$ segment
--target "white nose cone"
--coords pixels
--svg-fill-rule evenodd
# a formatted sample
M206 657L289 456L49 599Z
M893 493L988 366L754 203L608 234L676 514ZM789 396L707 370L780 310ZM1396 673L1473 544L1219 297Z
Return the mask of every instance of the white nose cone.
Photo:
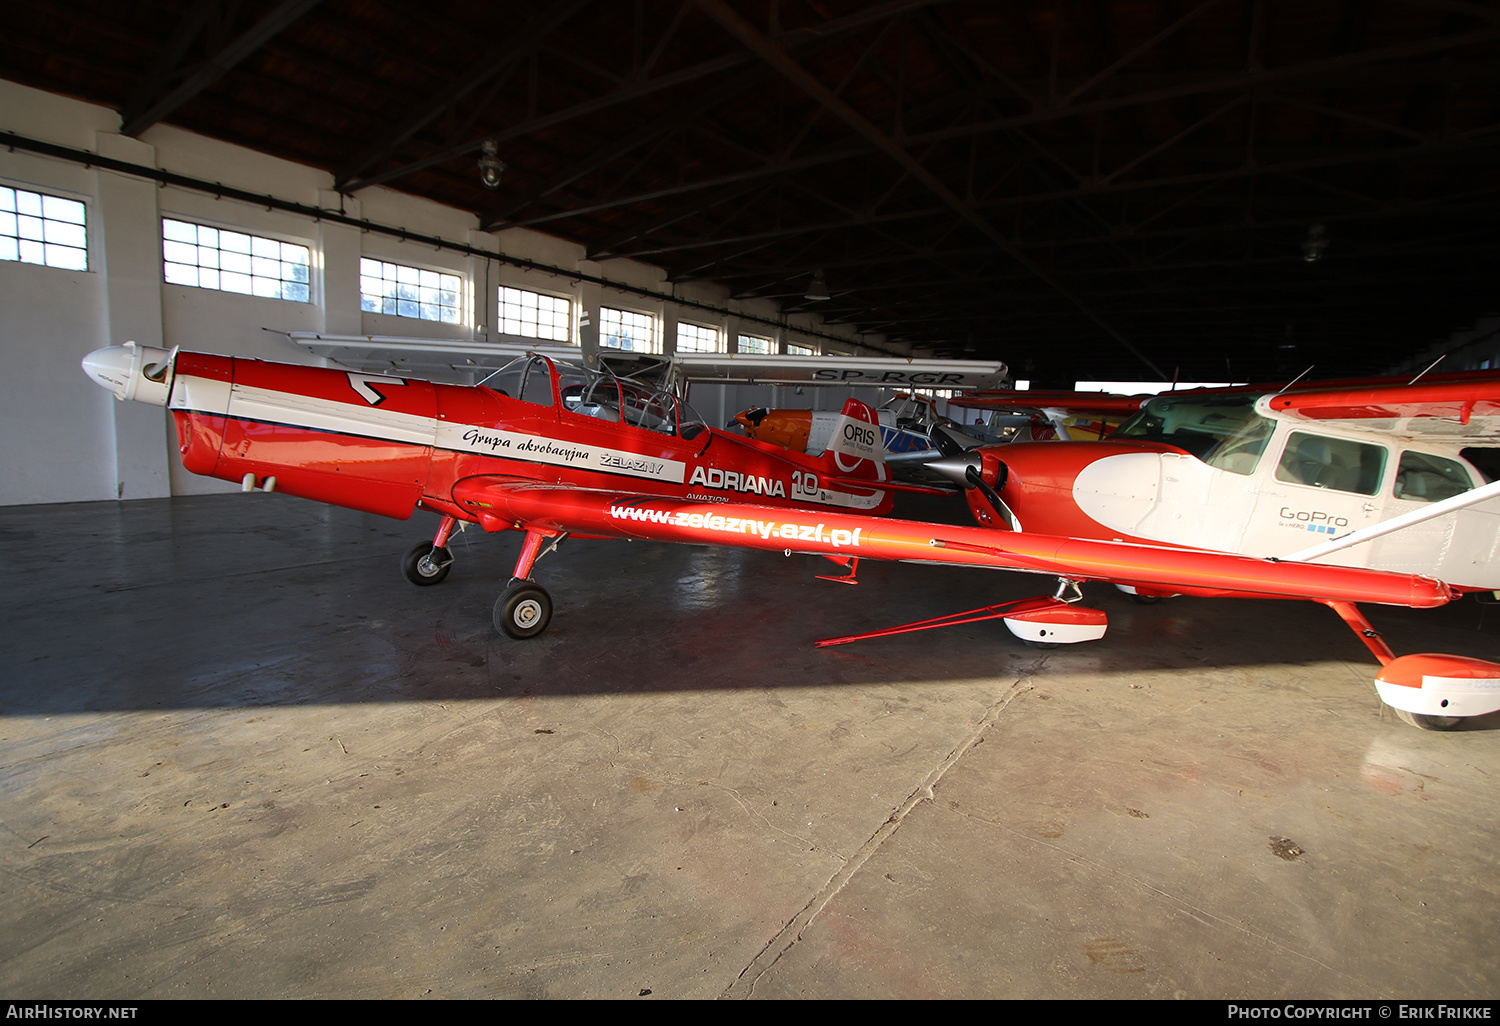
M120 399L126 398L133 370L133 364L138 358L137 348L133 346L112 346L93 351L82 359L82 366L85 372L101 387L113 392Z
M100 386L110 391L120 400L132 399L164 406L170 391L173 354L163 349L129 343L123 346L105 347L89 354L81 360L84 371Z

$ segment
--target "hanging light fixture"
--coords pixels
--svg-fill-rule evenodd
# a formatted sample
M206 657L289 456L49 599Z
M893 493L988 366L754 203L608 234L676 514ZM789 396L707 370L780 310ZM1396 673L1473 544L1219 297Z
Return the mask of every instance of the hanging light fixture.
M831 298L828 286L824 278L822 270L815 270L804 298L813 301L825 301Z
M501 181L501 176L506 167L504 163L498 159L498 141L492 137L485 140L482 145L482 154L478 162L482 182L485 187L491 189L497 189Z
M1302 246L1303 257L1306 262L1313 263L1319 261L1330 240L1325 227L1322 223L1314 223L1309 229Z

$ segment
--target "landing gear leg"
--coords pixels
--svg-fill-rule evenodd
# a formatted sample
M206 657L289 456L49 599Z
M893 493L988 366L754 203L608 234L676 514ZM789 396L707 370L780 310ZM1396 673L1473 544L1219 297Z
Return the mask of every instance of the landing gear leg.
M1478 660L1432 654L1424 654L1396 657L1388 645L1352 603L1322 600L1346 621L1382 665L1381 673L1375 678L1376 691L1401 721L1424 730L1449 731L1459 727L1465 719L1491 711L1489 703L1470 705L1463 716L1418 712L1403 707L1403 703L1425 705L1429 708L1463 707L1477 690L1464 686L1470 680L1489 682L1500 676L1500 665Z
M532 567L541 556L553 551L567 535L563 534L551 538L551 545L546 545L550 537L536 531L528 531L515 567L512 579L495 604L492 619L496 630L513 639L523 640L539 636L548 626L552 613L551 597L546 590L529 579Z

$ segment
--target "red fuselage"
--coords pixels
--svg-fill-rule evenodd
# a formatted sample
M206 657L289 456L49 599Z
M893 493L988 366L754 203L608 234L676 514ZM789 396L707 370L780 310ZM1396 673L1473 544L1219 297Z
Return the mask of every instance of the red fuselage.
M193 473L234 481L274 477L276 490L404 520L418 507L463 519L474 519L453 500L458 482L480 475L507 476L539 483L631 491L711 502L743 501L769 506L820 506L878 514L890 510L890 493L829 482L832 468L823 461L715 431L700 424L670 424L655 430L573 412L564 404L555 375L544 374L542 386L528 388L528 402L491 389L180 352L177 356L170 400L184 466Z

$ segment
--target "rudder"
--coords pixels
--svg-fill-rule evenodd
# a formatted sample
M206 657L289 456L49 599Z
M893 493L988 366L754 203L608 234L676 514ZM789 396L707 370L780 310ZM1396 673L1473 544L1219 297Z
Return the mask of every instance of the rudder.
M836 423L824 459L830 461L833 470L839 477L875 481L885 481L884 448L878 416L870 406L855 398L848 398Z

